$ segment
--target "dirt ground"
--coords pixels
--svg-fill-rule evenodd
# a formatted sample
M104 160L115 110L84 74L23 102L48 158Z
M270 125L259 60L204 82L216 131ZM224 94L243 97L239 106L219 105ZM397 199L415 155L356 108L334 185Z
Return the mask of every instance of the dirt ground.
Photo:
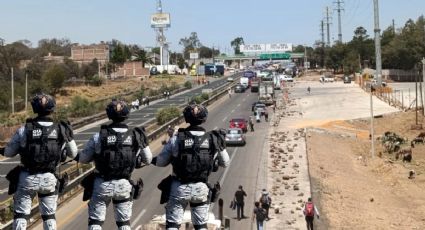
M413 159L411 163L402 163L401 160L396 161L393 154L384 153L380 142L376 141L376 152L378 156L372 159L370 155L370 142L368 137L369 121L360 119L352 121L329 123L319 128L309 129L306 135L310 177L311 178L313 198L318 206L321 213L321 219L316 221L317 229L425 229L425 190L425 146L420 144L413 149ZM399 112L375 119L376 135L382 134L386 131L392 131L411 140L420 133L420 130L411 130L411 125L415 123L415 112ZM409 170L413 170L417 173L415 179L408 179ZM423 122L423 117L419 116L419 122ZM411 146L406 144L405 149Z

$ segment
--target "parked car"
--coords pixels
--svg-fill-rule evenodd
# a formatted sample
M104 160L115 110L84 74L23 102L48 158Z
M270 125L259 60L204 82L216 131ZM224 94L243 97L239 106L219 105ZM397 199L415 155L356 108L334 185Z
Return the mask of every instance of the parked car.
M279 77L280 81L291 82L293 82L294 81L292 77L288 75L282 74L284 75L279 75Z
M234 78L232 77L228 77L227 80L227 82L233 82L234 80Z
M225 138L226 145L240 145L244 146L246 143L246 139L243 133L243 130L239 128L231 128L227 130L227 132Z
M256 111L254 110L256 105L264 105L264 106L266 105L259 101L255 102L252 104L252 112Z
M262 113L259 115L264 115L264 114L266 110L267 109L265 104L261 103L260 104L256 104L253 109L253 111L254 113L258 111L258 112Z
M248 121L246 119L242 118L232 118L234 119L230 120L229 128L238 128L242 129L243 132L247 132L248 128L247 126Z
M245 86L244 86L241 84L237 84L234 89L234 92L237 93L244 93L245 91Z
M343 79L343 83L346 84L350 84L351 83L351 79L350 76L345 75Z

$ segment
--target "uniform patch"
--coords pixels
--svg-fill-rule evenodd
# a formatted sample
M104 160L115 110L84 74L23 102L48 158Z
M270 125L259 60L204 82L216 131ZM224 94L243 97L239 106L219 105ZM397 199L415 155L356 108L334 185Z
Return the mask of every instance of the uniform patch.
M192 147L194 143L193 139L185 139L184 146L187 147Z
M130 144L131 145L132 144L132 140L131 136L128 136L124 141L123 143L126 144Z
M209 148L209 142L207 138L206 140L204 140L200 147L203 148Z
M117 137L115 136L108 136L107 138L107 142L108 144L115 143L117 141Z
M42 135L42 130L40 129L34 129L32 132L32 136L35 137L41 137Z
M57 138L58 137L56 129L55 129L47 136L50 138Z

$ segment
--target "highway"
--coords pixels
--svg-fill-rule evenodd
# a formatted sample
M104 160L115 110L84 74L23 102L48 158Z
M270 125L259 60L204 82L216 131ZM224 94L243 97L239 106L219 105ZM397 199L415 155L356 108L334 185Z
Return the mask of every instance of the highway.
M259 165L262 155L262 151L269 125L264 122L255 125L256 132L247 132L247 145L243 147L228 147L227 150L231 158L231 165L225 169L221 168L218 172L214 173L210 176L210 182L214 183L218 181L222 182L222 191L220 196L224 201L224 215L232 218L231 222L234 229L251 229L251 219L246 219L239 221L235 220L236 212L229 209L229 202L233 199L234 193L239 185L243 185L248 195L245 208L245 215L251 217L254 200L258 198L254 196L258 190L257 181L257 175L261 169ZM164 206L159 204L160 192L156 187L161 180L170 174L171 170L171 166L164 168L149 166L138 170L133 173L133 178L143 177L145 185L144 190L140 199L135 201L133 206L132 227L147 223L151 220L154 215L160 215L164 214L165 210ZM230 99L228 98L219 101L220 105L213 105L209 112L208 120L203 126L208 130L216 128L228 128L229 119L239 117L248 118L251 114L251 104L257 100L258 94L252 94L248 92L240 94L234 94ZM87 228L88 217L87 210L87 205L80 200L81 196L78 196L67 204L64 205L57 215L58 225L58 229L83 229ZM102 229L116 229L113 209L113 205L109 205L108 211L105 223ZM215 205L212 211L217 217L218 213L218 205ZM153 148L154 155L159 154L160 148ZM41 225L39 224L33 229L41 229Z
M145 124L150 120L155 118L156 112L161 108L172 105L181 105L185 104L188 100L194 96L201 94L202 90L208 88L214 89L219 87L227 83L226 78L222 78L211 82L210 84L190 90L181 93L171 97L167 100L161 100L152 102L148 107L143 107L139 110L132 112L130 118L125 122L131 127L136 127L141 126ZM89 138L93 136L93 134L99 131L101 124L108 122L107 119L86 126L75 131L75 135L74 137L79 148L82 148ZM4 175L8 173L12 168L16 166L19 160L19 156L14 158L10 158L0 162L0 175ZM8 196L7 193L8 181L4 177L0 177L0 201L6 200ZM66 167L64 165L61 170L62 170Z

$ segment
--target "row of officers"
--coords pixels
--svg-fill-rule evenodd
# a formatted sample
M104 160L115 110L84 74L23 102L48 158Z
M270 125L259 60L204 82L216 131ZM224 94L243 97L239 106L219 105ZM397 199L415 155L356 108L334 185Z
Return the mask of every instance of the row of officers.
M153 157L144 128L130 129L124 122L129 116L130 108L123 100L113 100L106 106L106 113L111 122L100 127L100 131L92 136L81 151L78 150L71 125L66 121L55 122L51 116L56 106L54 98L45 94L38 94L32 99L31 104L36 117L27 119L24 125L18 129L1 153L8 158L20 154L21 164L10 171L6 177L9 181L9 194L14 194L14 216L13 229L22 230L27 228L27 222L30 216L32 200L37 195L44 229L53 230L57 228L55 216L58 195L66 186L68 176L57 174L57 167L69 157L80 163L94 162L95 168L93 173L85 177L81 184L84 188L83 200L88 200L88 229L95 230L101 229L105 219L107 207L112 200L117 228L121 230L130 230L133 200L139 198L143 185L143 180L130 180L133 170L149 164L162 167L172 164L172 174L160 182L158 188L162 190L160 203L166 203L166 229L178 230L182 221L185 208L190 205L194 229L206 230L210 203L216 200L220 190L219 184L210 185L207 180L211 172L217 171L219 166L226 168L229 164L229 158L224 141L225 133L221 130L206 131L201 125L208 118L208 111L204 106L193 103L184 108L183 114L188 127L179 129L169 140L157 156Z

